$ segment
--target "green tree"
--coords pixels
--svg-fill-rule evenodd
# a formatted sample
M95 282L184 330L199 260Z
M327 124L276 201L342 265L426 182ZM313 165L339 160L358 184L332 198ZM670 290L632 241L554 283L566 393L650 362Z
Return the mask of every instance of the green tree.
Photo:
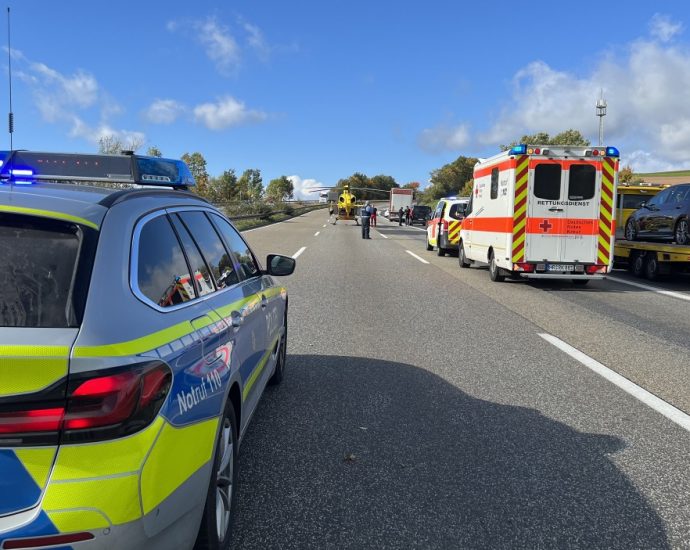
M421 183L419 182L413 181L415 182L409 182L403 185L402 188L411 189L416 192L420 189Z
M580 131L572 129L568 129L552 137L547 132L539 132L535 134L527 135L523 135L519 140L514 141L507 145L500 145L500 149L503 151L507 150L516 145L522 144L541 145L561 145L588 146L592 143L584 137Z
M294 186L291 180L286 176L284 175L270 181L266 189L266 196L277 202L279 202L292 199L294 194Z
M184 153L181 158L188 166L195 179L196 185L196 192L203 197L207 197L209 193L209 175L207 171L207 164L205 159L202 154L198 152L192 153Z
M238 181L234 169L230 169L224 171L219 177L211 178L210 185L209 183L210 190L208 198L215 202L230 202L238 200Z
M157 157L159 158L163 156L162 152L155 146L150 146L147 150L146 155L149 156L153 157Z
M473 190L473 186L474 180L470 178L465 184L460 191L459 196L468 197L472 195Z
M259 169L246 169L238 181L238 189L241 200L258 200L262 198L264 191L261 173Z
M127 141L123 141L119 136L112 134L101 136L98 141L99 145L99 153L104 154L120 154L124 151L136 151L143 146L143 139L138 135L132 135Z
M473 178L474 167L478 160L477 158L461 156L454 161L438 169L431 172L430 186L425 189L424 198L428 201L432 201L445 196L454 195L458 194L467 182Z
M631 166L627 165L619 171L618 176L619 182L624 183L639 183L643 181L643 178L635 174Z

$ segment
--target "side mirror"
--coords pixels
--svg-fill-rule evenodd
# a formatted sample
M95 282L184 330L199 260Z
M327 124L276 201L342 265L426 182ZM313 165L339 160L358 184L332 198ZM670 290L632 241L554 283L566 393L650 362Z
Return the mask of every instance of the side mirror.
M267 267L266 271L269 275L280 276L285 276L290 275L294 272L296 264L296 260L287 256L275 254L268 254L266 263Z

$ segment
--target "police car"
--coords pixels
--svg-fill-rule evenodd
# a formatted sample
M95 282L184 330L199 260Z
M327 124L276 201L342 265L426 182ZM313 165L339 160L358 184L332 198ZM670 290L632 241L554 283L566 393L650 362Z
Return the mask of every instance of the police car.
M467 206L469 203L469 198L463 197L447 197L440 199L433 213L431 213L431 218L427 223L427 230L426 249L430 251L435 247L439 256L443 256L449 252L459 250L460 230Z
M285 369L288 301L287 291L273 277L293 273L294 259L270 254L264 270L234 226L214 207L186 189L195 183L186 165L180 161L131 155L78 155L15 151L0 153L0 535L0 548L227 548L230 544L233 507L236 493L238 445L267 383L280 383Z

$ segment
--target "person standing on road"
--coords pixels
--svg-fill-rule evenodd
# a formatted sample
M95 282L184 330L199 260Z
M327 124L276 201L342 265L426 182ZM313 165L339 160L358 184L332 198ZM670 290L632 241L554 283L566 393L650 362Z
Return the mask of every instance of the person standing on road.
M403 225L402 224L404 213L404 211L402 207L401 206L398 212L399 220L399 226Z
M371 225L375 227L377 226L377 209L374 205L372 212L371 219Z
M369 205L369 201L366 201L364 206L361 211L360 215L362 226L362 239L370 239L369 233L370 231L370 220L373 209L373 207Z
M410 219L411 211L408 205L405 210L405 213L406 225L410 226Z

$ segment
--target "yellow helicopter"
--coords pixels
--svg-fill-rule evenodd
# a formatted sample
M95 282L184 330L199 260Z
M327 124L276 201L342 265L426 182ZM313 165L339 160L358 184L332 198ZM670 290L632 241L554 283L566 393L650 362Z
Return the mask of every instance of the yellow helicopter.
M390 195L389 191L373 188L351 187L347 182L340 187L326 187L314 188L312 192L328 190L341 191L338 195L337 204L337 209L334 213L336 214L336 220L353 220L357 221L356 215L357 209L363 207L364 203L358 203L355 195L350 192L350 190L359 190L382 193L386 195Z

